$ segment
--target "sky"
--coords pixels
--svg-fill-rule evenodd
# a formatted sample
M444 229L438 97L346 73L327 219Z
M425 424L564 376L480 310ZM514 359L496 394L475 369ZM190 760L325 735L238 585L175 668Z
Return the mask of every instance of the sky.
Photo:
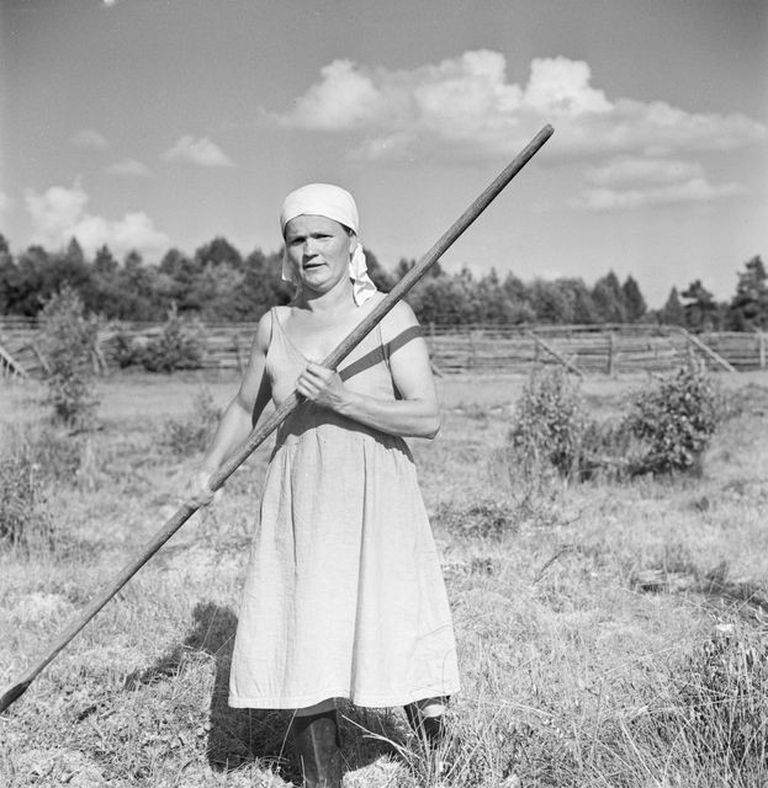
M35 242L57 250L75 236L89 254L105 242L120 257L136 247L148 262L157 262L171 245L188 252L222 234L243 252L280 248L278 213L284 195L301 184L316 181L339 183L355 195L361 216L360 238L386 268L423 255L519 150L548 122L556 131L545 147L442 258L449 272L466 265L475 275L512 272L523 280L580 277L589 285L612 269L622 280L632 274L652 307L661 307L673 285L682 291L697 278L721 300L734 295L738 273L753 255L768 256L768 2L762 0L231 0L0 0L0 229L16 252Z

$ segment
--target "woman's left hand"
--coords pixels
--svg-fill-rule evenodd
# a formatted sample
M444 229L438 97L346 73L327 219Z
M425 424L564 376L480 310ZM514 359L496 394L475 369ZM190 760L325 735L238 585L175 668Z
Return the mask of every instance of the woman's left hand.
M307 399L320 406L335 410L339 410L345 402L348 393L338 373L314 362L310 362L297 380L296 391Z

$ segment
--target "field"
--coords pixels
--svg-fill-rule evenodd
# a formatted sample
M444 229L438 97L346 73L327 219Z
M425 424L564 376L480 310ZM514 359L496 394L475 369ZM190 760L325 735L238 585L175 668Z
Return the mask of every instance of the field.
M463 689L450 706L451 736L442 754L448 768L440 778L409 735L402 710L344 709L345 786L685 786L768 786L768 374L722 375L731 413L705 458L701 476L639 479L621 485L599 479L575 485L523 483L505 451L506 437L524 378L457 375L439 379L444 425L436 441L413 441L421 482L441 554L458 637ZM269 446L263 446L232 479L218 504L194 518L49 667L0 720L0 784L4 786L282 786L300 782L292 763L287 714L235 711L226 705L227 671L243 573ZM194 435L211 406L200 397L205 390L219 408L234 391L235 379L118 375L102 381L95 432L70 434L42 427L48 412L34 383L0 386L0 451L38 451L25 473L35 474L25 516L29 545L0 550L0 689L14 681L177 507L197 458ZM649 381L647 377L623 379L589 378L581 385L587 404L601 418L621 413L626 392Z

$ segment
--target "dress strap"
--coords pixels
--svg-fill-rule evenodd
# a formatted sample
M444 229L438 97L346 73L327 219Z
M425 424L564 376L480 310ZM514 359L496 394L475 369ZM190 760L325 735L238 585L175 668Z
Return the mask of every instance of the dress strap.
M296 346L291 338L286 332L281 320L278 316L278 307L273 307L269 310L272 317L272 332L270 344L274 341L280 342L281 347L288 350L293 355L301 359L306 363L307 358L301 350Z
M270 313L272 325L272 335L275 331L275 325L280 326L280 322L277 316L277 308L278 307L274 306L269 309Z

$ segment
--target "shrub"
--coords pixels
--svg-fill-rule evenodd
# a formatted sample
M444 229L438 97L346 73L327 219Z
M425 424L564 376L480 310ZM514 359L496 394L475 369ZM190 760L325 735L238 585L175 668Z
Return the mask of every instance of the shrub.
M599 478L605 480L621 481L631 474L632 469L637 463L637 457L642 453L642 449L623 420L608 420L602 421L592 420L587 423L582 437L579 468L579 479L583 480Z
M33 542L43 540L50 543L53 521L46 505L48 489L51 483L70 483L75 480L80 464L81 456L79 443L67 435L62 436L49 427L35 429L6 426L3 430L0 457L0 541L19 546L28 546Z
M160 335L150 340L141 354L141 362L147 371L169 373L177 369L197 369L201 367L204 349L202 328L198 324L182 320L175 307L170 310Z
M701 458L721 422L725 410L723 398L711 379L704 371L682 369L674 375L662 380L658 387L637 391L630 400L630 412L625 421L627 430L646 445L644 456L637 465L636 472L698 471L701 466Z
M31 457L27 446L23 444L14 446L14 451L0 457L0 542L5 542L15 545L23 544L29 540L31 532L44 520L46 531L49 524L44 515L43 506L45 498L42 489L42 475L39 468Z
M170 419L165 422L162 438L162 443L172 450L174 454L184 456L204 450L210 441L220 416L220 411L214 405L212 395L206 387L199 391L194 400L192 413L185 419Z
M509 439L515 452L521 461L524 474L528 475L540 473L543 461L555 467L561 476L569 477L578 471L582 455L582 444L589 424L577 389L563 370L559 368L533 374L525 387L518 403L514 424L509 434Z
M46 362L45 377L48 389L47 401L53 406L54 417L70 427L83 427L98 403L94 393L98 324L95 318L86 318L80 296L68 286L64 286L61 291L50 298L42 310L42 335L40 350Z
M119 331L115 334L112 344L111 351L111 358L116 362L120 369L124 369L142 362L142 357L143 349L129 334Z

